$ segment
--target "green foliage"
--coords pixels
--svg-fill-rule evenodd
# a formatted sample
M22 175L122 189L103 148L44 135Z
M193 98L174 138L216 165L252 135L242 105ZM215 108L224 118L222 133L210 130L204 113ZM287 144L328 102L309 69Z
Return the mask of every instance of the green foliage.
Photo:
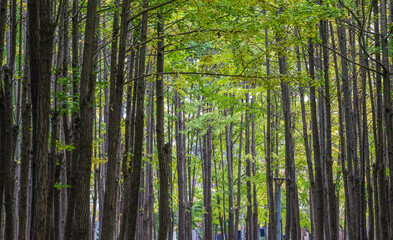
M75 146L74 148L73 143L69 144L69 145L61 143L59 140L56 140L56 148L59 152L59 150L71 151L75 149Z
M72 186L70 185L64 184L61 182L56 182L54 186L54 188L58 189L56 190L61 190L63 188L68 188Z

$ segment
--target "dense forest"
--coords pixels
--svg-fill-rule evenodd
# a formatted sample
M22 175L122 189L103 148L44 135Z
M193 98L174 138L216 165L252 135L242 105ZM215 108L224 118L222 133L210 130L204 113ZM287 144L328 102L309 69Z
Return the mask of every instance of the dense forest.
M217 240L302 239L327 240L393 240L393 111L393 0L71 0L0 0L0 239L9 240L124 240L128 239L147 240Z

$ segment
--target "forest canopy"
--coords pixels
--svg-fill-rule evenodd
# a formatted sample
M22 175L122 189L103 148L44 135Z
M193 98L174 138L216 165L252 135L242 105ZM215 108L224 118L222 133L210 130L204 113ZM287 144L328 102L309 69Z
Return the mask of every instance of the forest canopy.
M290 239L294 240L315 239L386 240L393 236L393 147L393 40L393 0L262 0L82 0L0 0L0 239L69 240L177 239L181 240Z

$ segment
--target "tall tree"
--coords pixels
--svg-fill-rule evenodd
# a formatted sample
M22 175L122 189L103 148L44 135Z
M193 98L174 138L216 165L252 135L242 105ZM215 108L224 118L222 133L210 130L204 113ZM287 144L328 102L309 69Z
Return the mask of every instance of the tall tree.
M8 5L7 0L2 0L0 3L0 56L0 72L2 72L3 66L3 60L4 42L6 22L7 10ZM4 184L6 173L5 174L6 169L4 165L7 160L4 159L6 158L0 157L0 166L2 167L2 171L0 175L0 214L2 214L3 204L3 198ZM3 79L0 79L2 85L0 89L4 89L4 86ZM3 218L0 218L0 226L1 226ZM3 96L4 94L4 90L1 90L2 94ZM1 130L3 128L0 128L0 132ZM6 96L2 97L3 98ZM1 144L1 139L0 142Z
M176 147L177 153L176 158L177 156L178 186L178 196L179 206L178 229L179 233L178 237L184 239L188 239L188 235L186 231L186 216L187 196L186 192L187 180L185 174L186 174L185 157L185 137L183 132L184 130L184 118L181 110L182 106L180 98L178 93L175 93L175 106L176 115L177 119L175 124L176 128Z
M145 76L146 42L147 36L148 18L148 14L147 10L149 6L149 0L143 0L142 8L144 9L142 16L141 26L140 39L141 44L138 51L139 53L139 62L137 82L136 110L135 131L135 135L133 151L133 157L130 168L132 173L131 180L131 186L130 215L131 221L127 224L129 224L129 237L134 239L136 228L137 212L140 180L143 146L144 115L144 106L145 84Z
M286 208L290 210L287 212L286 225L286 236L291 236L292 239L300 239L300 226L299 213L298 192L296 183L295 168L294 149L294 145L292 133L293 125L291 117L291 107L290 90L288 85L283 78L281 81L281 90L282 104L284 116L285 142L285 165L287 193L286 198L290 200L286 202ZM287 73L287 62L285 53L286 49L280 49L279 54L279 71L282 76L285 76ZM283 41L282 36L278 36L277 41L281 43Z
M169 217L169 172L169 164L168 160L169 148L168 150L169 145L165 145L164 118L164 88L163 90L164 82L163 74L164 70L164 50L165 52L164 33L165 28L164 25L164 20L163 16L159 13L158 18L157 29L160 40L157 46L157 72L158 74L156 80L156 123L157 145L157 150L159 161L159 177L160 181L159 204L159 225L158 240L167 240L169 222L170 218Z
M87 13L85 31L85 40L83 52L83 58L80 82L80 98L79 107L80 127L77 162L76 175L76 186L71 186L78 190L75 196L77 200L77 204L75 204L75 214L79 214L78 215L73 222L73 231L72 238L83 239L89 239L90 233L90 181L92 158L92 152L93 130L94 121L93 120L95 109L93 105L96 81L96 75L94 72L95 39L96 35L95 25L96 27L97 0L89 0L87 7Z
M231 123L225 126L226 142L226 149L228 169L228 174L229 194L228 198L229 203L228 232L228 240L234 240L237 235L237 228L234 224L235 211L234 207L234 192L233 185L234 187L233 168L234 159L233 156L233 143L232 139L233 133L233 122L231 122ZM233 111L232 108L229 112L233 115Z
M120 138L119 136L120 130L120 124L122 109L122 102L124 78L124 70L127 39L130 0L124 0L122 7L120 31L120 39L118 57L117 68L113 68L117 71L111 72L110 91L110 104L108 136L109 147L108 150L108 164L105 191L103 229L102 239L111 239L115 236L116 196L116 190L118 185L118 181L116 175L116 164L118 157L117 156ZM116 57L112 59L111 64L116 64Z
M329 62L328 39L328 25L326 20L322 20L320 23L320 33L322 40L323 50L322 48L323 56L323 60L324 84L325 86L324 91L326 119L326 137L325 146L326 170L328 186L328 198L329 228L330 226L329 233L331 239L338 239L338 230L336 218L336 213L337 209L336 204L335 188L333 180L333 169L332 146L332 130L331 107L330 89L329 68Z
M387 152L387 156L389 163L389 170L393 172L393 107L392 103L391 80L391 74L389 56L388 41L387 8L387 2L384 0L380 0L380 32L376 33L380 33L380 38L382 54L382 69L383 89L384 111L384 119L386 132ZM393 214L393 209L391 205L393 202L393 175L390 175L390 189L389 204L390 208L389 211L389 215L392 216ZM392 235L393 227L393 220L390 220L390 236Z
M315 177L316 191L313 197L315 210L315 226L314 233L315 239L323 239L324 237L323 221L324 217L323 212L323 185L322 174L320 153L319 144L319 137L316 107L316 99L315 86L310 82L310 92L311 114L312 136L313 147L314 153ZM314 45L311 39L309 41L309 73L312 80L314 80L315 76L314 61Z
M19 227L18 239L21 240L25 239L29 236L27 232L28 226L28 212L29 206L28 202L29 190L29 176L31 143L31 115L30 74L29 65L30 67L29 57L30 57L27 53L25 56L24 73L22 95L21 101L22 107L21 105L22 129L21 156L20 177L20 184L18 217ZM26 49L28 48L26 45Z
M205 240L213 240L213 236L212 205L212 195L211 191L212 183L211 175L212 171L211 172L212 164L212 126L208 125L207 127L207 131L203 138L203 169L203 184L204 202L203 207L204 205L204 233L203 235Z
M32 173L33 196L32 205L31 224L32 222L30 237L34 239L44 239L46 228L47 200L46 196L48 191L46 183L48 178L48 148L49 126L50 98L50 89L52 52L52 48L54 25L52 21L52 2L48 0L34 0L28 2L28 19L30 58L31 93L32 103L33 134Z

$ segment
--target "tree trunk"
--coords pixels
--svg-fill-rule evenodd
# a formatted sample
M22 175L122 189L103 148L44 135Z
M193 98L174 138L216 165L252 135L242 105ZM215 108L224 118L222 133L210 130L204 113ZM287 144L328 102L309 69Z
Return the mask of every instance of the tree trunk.
M320 240L324 239L324 230L323 201L323 185L322 174L320 153L319 142L319 137L317 117L316 107L315 86L310 82L310 94L311 112L311 116L312 134L314 154L315 172L315 181L316 185L315 194L313 197L314 202L315 226L313 236L316 240ZM309 73L312 80L314 80L314 46L310 38L309 43Z
M287 188L286 197L291 200L286 202L286 206L289 211L287 211L286 234L287 238L289 236L294 240L300 239L301 235L300 228L299 211L298 194L296 182L295 169L294 148L294 144L293 140L292 133L293 126L291 118L291 108L290 91L289 87L285 81L281 79L281 84L282 102L284 117L285 141L285 161L286 183ZM279 70L281 75L285 76L287 73L285 50L279 53ZM279 36L278 38L278 42L282 42Z
M29 178L31 142L31 114L30 87L30 67L29 54L25 54L24 73L23 81L22 98L21 100L22 104L22 138L20 174L21 178L20 179L19 205L18 214L19 228L19 232L18 239L21 240L28 239L27 225L29 204L28 205L29 187ZM27 40L26 51L28 48L28 42Z
M211 190L212 184L211 175L212 153L212 128L209 124L207 127L207 132L205 136L204 134L203 145L203 181L204 209L204 213L203 217L204 221L204 238L202 239L208 240L212 240L213 234L212 229L213 231L212 210Z
M75 195L77 203L75 206L75 214L78 214L73 223L73 239L90 239L90 186L93 133L94 115L95 110L93 104L95 97L95 89L96 77L94 73L94 52L96 48L95 43L95 28L96 24L97 0L89 0L87 8L87 14L85 32L85 41L83 53L83 59L80 83L80 112L80 133L79 138L76 174L76 184L73 189L77 191Z
M186 181L185 150L185 137L182 132L184 129L184 120L181 109L181 101L178 93L176 91L175 96L175 108L177 120L176 121L176 137L177 159L178 183L179 214L178 221L178 239L188 239L186 232L186 213L187 199L186 188L187 184Z
M228 227L228 240L235 240L237 237L237 229L234 225L234 216L235 210L234 206L233 179L233 144L232 140L233 130L233 122L231 122L231 123L225 126L226 140L226 149L228 169L228 174L229 194L228 198L229 202L229 206ZM232 108L230 111L232 116L233 114Z
M65 240L72 240L73 228L73 224L75 216L75 212L76 196L77 189L73 188L76 184L76 171L78 160L78 150L80 129L79 126L79 115L76 106L72 106L74 107L71 116L70 141L72 141L74 148L70 153L69 158L66 164L67 168L67 184L72 187L68 189L67 202L67 211L65 229ZM73 102L78 102L77 96L79 93L79 49L79 5L77 0L73 0L72 7L72 86Z
M158 240L166 240L167 238L168 228L170 219L169 214L169 167L168 159L169 149L169 145L165 145L164 118L164 91L163 87L164 77L162 73L164 72L164 52L165 48L164 39L164 18L160 13L158 16L159 21L157 24L158 37L160 38L157 48L157 72L158 74L156 80L156 123L157 145L157 149L159 164L159 178L160 182L159 201L159 225Z
M28 2L28 10L30 59L31 87L33 127L33 135L32 174L33 195L32 206L32 224L30 237L34 239L45 239L47 207L47 190L48 168L48 147L49 125L50 99L50 89L52 52L53 30L51 6L50 0L34 0Z
M3 56L4 46L5 38L4 40L5 33L5 29L7 17L7 0L1 0L0 3L0 57L0 75L3 75L1 74L3 67ZM0 156L0 167L1 165L0 176L0 215L3 216L3 199L4 185L6 173L6 169L4 165L6 161L4 157ZM2 228L1 228L3 221L3 217L0 217L0 232ZM0 130L0 132L2 128L1 126ZM1 82L3 80L1 79L0 79ZM2 234L0 233L0 237ZM1 144L1 139L0 142Z
M339 120L338 118L339 126L340 146L339 148L340 152L339 156L343 174L344 182L345 200L345 204L347 204L348 198L348 188L347 184L346 165L345 166L346 152L345 144L344 127L343 116L344 114L342 108L343 107L342 100L342 94L340 82L339 70L337 60L337 55L334 51L333 54L335 70L336 83L337 93L337 100L338 104ZM330 24L330 28L332 45L334 49L336 48L334 36L333 32L333 28L332 24ZM344 238L346 238L347 234L346 235L347 218L345 218L344 227ZM345 211L345 215L346 217L346 213ZM337 206L339 206L338 203Z
M315 194L315 184L313 167L312 158L312 151L311 146L309 142L309 137L307 129L308 129L306 117L306 112L304 96L304 88L303 86L299 86L299 90L301 106L301 114L303 130L303 139L305 148L305 152L307 161L308 173L310 184L311 185L309 190L310 208L310 214L311 232L314 233L315 225L314 216L315 208L314 204L315 202L314 198ZM297 64L297 68L298 72L302 72L301 66L300 51L298 47L296 49L297 58L298 58ZM296 35L297 33L297 28L296 30Z
M141 31L140 38L142 43L139 50L139 63L137 84L136 109L135 132L135 137L133 151L133 155L134 157L130 168L132 173L131 178L131 189L130 212L129 233L128 238L134 238L136 230L136 226L138 202L140 179L141 168L142 164L142 160L144 129L144 106L145 84L145 76L144 78L145 70L146 48L147 29L148 17L148 13L147 11L142 14ZM149 0L143 0L142 8L146 10L149 6Z
M252 206L252 197L251 190L252 192L251 175L251 162L249 154L250 154L250 126L251 118L248 108L246 111L246 118L245 135L246 141L245 139L245 144L246 166L246 173L247 181L246 179L247 197L247 206L246 221L246 225L247 239L250 240L254 239L254 235L252 217L253 213ZM249 108L250 108L249 97L249 93L246 93L246 103L248 107Z
M117 154L119 146L120 123L122 110L122 102L124 78L124 73L125 57L127 40L130 0L124 0L122 6L119 49L118 62L116 61L117 47L116 34L118 26L114 21L114 38L112 47L113 49L111 63L112 66L117 64L117 68L111 68L110 93L110 108L109 117L108 140L109 144L108 151L108 163L106 184L105 199L103 222L103 233L102 238L105 240L111 240L115 237L116 209L117 196L116 191L118 184L118 179L116 176L116 163L118 158Z
M338 233L339 233L336 219L337 209L336 203L335 188L333 178L333 170L332 147L332 140L331 127L332 129L331 108L330 90L329 81L330 83L329 74L329 62L328 41L328 25L327 21L323 20L320 23L320 34L322 39L323 51L322 49L323 57L323 70L324 74L325 86L324 92L326 121L326 139L325 146L326 170L326 174L328 189L328 204L329 224L330 230L329 228L330 239L338 239Z
M389 164L389 171L393 173L393 118L392 99L391 84L389 56L388 42L387 21L387 5L386 0L380 0L380 16L381 20L380 35L382 55L383 72L382 76L383 80L383 89L384 111L384 117L386 130L387 148L387 157ZM393 174L390 174L390 186L389 203L388 203L390 207L389 211L390 217L390 232L389 239L393 239L393 234L392 236L393 228L393 205Z
M272 152L271 147L272 149L271 124L272 126L271 117L271 90L267 89L266 105L267 107L267 117L266 138L266 142L265 146L266 150L266 169L267 189L267 193L269 213L269 221L268 230L269 228L268 236L267 240L273 240L277 238L277 221L275 207L275 198L273 186L273 182L272 159ZM266 73L269 77L271 73L270 66L270 59L268 55L266 57ZM268 49L269 45L268 28L265 28L265 48Z
M243 140L242 142L243 136L243 115L241 115L241 119L240 124L241 127L239 135L240 136L239 143L238 162L238 167L237 186L237 197L235 213L235 233L239 232L238 231L239 219L240 215L241 197L241 179L242 173L241 175L242 169L242 162L241 158L242 154L242 146Z
M12 169L13 161L13 148L11 147L3 147L10 143L12 146L13 138L13 114L12 110L13 106L12 101L12 68L6 67L4 70L4 77L0 84L0 110L1 116L0 118L1 134L0 142L2 146L0 154L2 163L4 184L5 226L4 239L14 239L14 219L13 204L14 206L13 197L13 173ZM2 194L0 197L3 198Z
M258 220L258 210L257 193L257 189L256 182L254 179L253 186L253 214L252 219L253 231L254 239L260 240L259 239L260 231ZM257 175L256 162L257 162L256 157L255 128L255 121L250 119L252 121L251 128L251 145L252 165L252 177L256 179ZM251 103L251 105L254 105L255 96L253 96ZM254 114L252 114L250 118L254 118Z

